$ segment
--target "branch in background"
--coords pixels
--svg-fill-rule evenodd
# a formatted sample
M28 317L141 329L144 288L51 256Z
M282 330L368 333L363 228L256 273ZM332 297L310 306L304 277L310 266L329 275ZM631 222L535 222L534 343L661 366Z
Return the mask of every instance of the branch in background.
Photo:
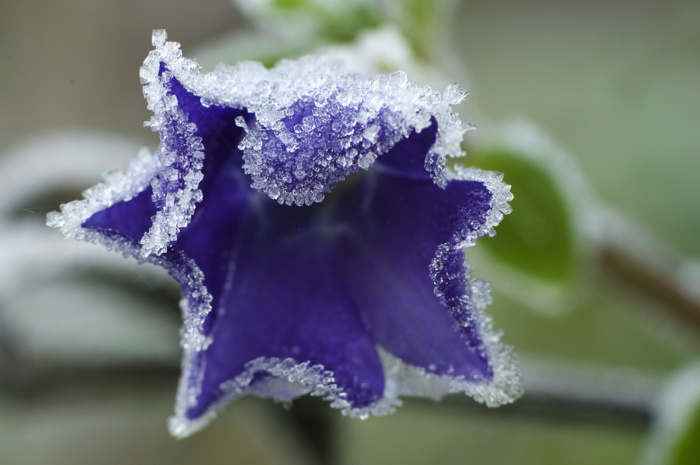
M415 403L441 406L454 412L469 411L491 416L498 415L509 417L582 425L606 426L642 430L647 429L653 418L653 407L664 378L646 374L624 367L599 366L568 362L526 358L522 364L525 395L512 404L491 409L464 396L452 395L435 405L423 400L411 400Z
M174 391L180 372L180 367L175 365L148 363L128 365L100 365L96 366L56 364L32 364L15 359L10 363L0 363L0 372L4 373L0 381L0 396L18 403L35 407L48 403L96 401L111 396L133 396L135 392L158 389ZM305 463L324 465L337 463L337 430L336 426L337 412L332 412L322 399L307 396L294 402L292 409L278 409L279 419L286 429L293 428L300 443L307 452Z
M64 363L34 364L18 360L1 363L0 396L22 403L31 404L50 402L52 399L77 392L91 391L100 396L113 392L118 395L127 389L131 390L145 388L167 388L174 391L180 371L179 366L155 363L143 363L127 365L108 364L104 365L72 365Z
M589 228L586 232L591 241L590 245L601 271L628 289L639 297L656 304L665 316L680 323L679 327L693 331L696 341L700 341L700 300L700 265L696 266L693 273L687 273L683 266L682 257L668 247L660 240L652 235L645 226L635 223L621 213L609 208L597 208L588 219Z
M306 441L307 448L312 451L319 464L328 465L339 463L340 459L338 455L340 451L338 443L338 430L337 426L338 412L330 408L325 401L318 397L304 396L293 401L292 407L289 412L289 417L298 431L302 433Z
M661 262L658 258L650 260L648 251L642 254L628 245L616 243L602 243L599 247L599 261L604 271L615 279L641 296L645 296L656 303L671 316L687 327L700 334L700 301L696 296L689 293L687 288L677 279L677 274L670 264Z
M465 396L453 395L438 403L410 398L406 403L418 405L430 405L434 408L448 408L456 413L470 411L519 417L525 420L540 419L642 429L648 426L651 419L653 402L661 384L660 379L617 367L592 367L554 361L526 361L523 365L525 395L513 404L494 409L488 409ZM114 366L33 365L26 363L14 363L2 367L3 376L0 380L0 395L25 403L35 404L59 399L74 392L93 392L105 397L108 391L118 394L125 392L133 393L135 389L175 389L180 367L161 364L141 364ZM317 455L327 463L332 463L331 454L335 449L332 443L333 429L328 417L339 414L320 399L301 399L293 402L292 419L308 436Z

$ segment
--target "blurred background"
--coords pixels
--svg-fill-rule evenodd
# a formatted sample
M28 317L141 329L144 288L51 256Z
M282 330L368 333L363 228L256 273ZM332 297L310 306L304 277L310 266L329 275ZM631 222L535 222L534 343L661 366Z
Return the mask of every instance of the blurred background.
M700 443L699 377L692 367L700 353L700 181L700 27L700 3L693 1L554 2L550 0L477 2L355 1L362 15L313 10L309 16L317 31L297 19L294 1L270 14L223 0L171 2L167 0L0 1L0 363L0 463L5 464L316 464L478 464L700 463L689 444ZM415 69L429 84L459 82L472 93L459 108L461 116L479 127L466 136L467 163L503 172L515 195L514 213L505 219L495 238L484 238L467 254L478 278L491 280L494 302L488 311L522 359L526 395L512 406L490 411L456 395L438 403L409 399L393 416L350 421L311 398L286 406L254 398L233 402L206 430L180 442L168 437L165 422L171 413L179 370L179 290L160 270L138 266L89 244L62 241L57 231L45 230L45 215L98 181L103 170L125 167L141 146L155 147L158 137L142 125L149 118L137 72L150 49L151 30L161 27L207 68L220 60L255 59L269 63L329 45L348 44L381 25L393 27L406 41L411 56L383 62Z

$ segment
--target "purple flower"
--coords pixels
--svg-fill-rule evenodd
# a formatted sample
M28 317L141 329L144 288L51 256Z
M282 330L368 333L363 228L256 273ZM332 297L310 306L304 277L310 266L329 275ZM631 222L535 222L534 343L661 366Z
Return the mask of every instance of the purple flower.
M509 190L496 173L446 166L446 156L461 156L461 137L468 128L450 108L465 96L458 87L450 87L444 95L409 82L403 72L369 78L350 72L328 57L308 57L282 62L269 71L257 63L241 63L201 75L197 63L182 57L177 43L166 42L165 31L154 31L154 49L141 68L144 93L154 115L148 125L160 133L161 143L155 155L141 153L126 174L112 174L85 194L86 199L68 204L49 217L49 225L60 228L65 235L102 243L108 247L165 268L183 287L183 369L171 433L183 437L204 426L228 400L250 393L286 400L308 393L325 397L351 417L391 413L402 395L440 396L461 391L490 406L510 402L520 394L520 377L510 348L501 345L483 309L489 299L486 284L470 280L462 249L472 245L478 236L490 233L508 210Z

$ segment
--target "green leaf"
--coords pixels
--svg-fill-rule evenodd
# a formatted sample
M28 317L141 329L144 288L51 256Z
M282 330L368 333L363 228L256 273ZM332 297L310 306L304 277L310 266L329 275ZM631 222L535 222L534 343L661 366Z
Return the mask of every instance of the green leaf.
M480 168L504 173L504 181L511 185L514 198L511 202L513 212L505 217L496 229L497 235L492 239L480 242L479 247L487 250L491 256L502 264L515 269L521 273L548 283L558 285L571 280L577 271L579 254L572 216L572 209L550 170L531 158L519 154L513 151L499 150L477 152L473 149L469 154L469 161Z
M351 42L356 38L358 34L364 30L378 28L381 24L381 20L377 11L365 5L359 5L348 10L345 15L330 14L329 10L322 11L323 14L319 14L319 33L323 38L332 42L339 43Z
M447 34L447 27L452 23L449 15L450 7L454 2L446 0L427 1L423 0L394 0L387 3L384 10L387 20L396 25L405 37L409 40L415 54L423 60L430 62L434 53L439 52L436 48L441 47L441 43Z
M325 43L345 43L353 41L362 30L378 28L382 23L383 15L381 5L365 0L348 0L341 2L329 2L325 0L268 0L250 4L246 3L244 11L252 20L263 28L275 31L287 31L290 41L295 36L302 36L306 39L318 44Z
M308 2L305 0L274 0L272 3L273 7L282 10L290 10L301 9L308 6Z
M700 363L696 362L682 370L672 378L663 392L658 403L654 427L650 435L643 463L647 465L697 465L700 461Z
M700 399L695 399L696 401L687 417L687 421L684 426L678 433L670 452L667 462L670 465L697 465L700 460Z
M455 1L449 0L426 1L422 0L350 0L330 2L326 0L265 0L254 3L245 3L243 10L256 24L273 31L286 30L311 39L314 43L346 43L354 41L361 32L389 25L396 27L409 42L415 55L430 63L445 41L447 28L450 23L449 10Z

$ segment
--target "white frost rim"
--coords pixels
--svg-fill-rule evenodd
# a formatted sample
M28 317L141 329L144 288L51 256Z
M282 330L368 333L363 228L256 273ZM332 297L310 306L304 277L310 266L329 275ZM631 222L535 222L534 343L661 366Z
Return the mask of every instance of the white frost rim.
M63 205L60 212L52 212L47 215L47 226L59 229L64 237L92 241L86 237L88 231L80 227L86 220L96 213L122 201L126 201L134 197L148 187L152 178L161 171L162 167L156 158L146 149L142 149L136 158L131 161L126 174L118 171L111 171L103 175L104 182L96 185L83 192L84 200L76 200Z

